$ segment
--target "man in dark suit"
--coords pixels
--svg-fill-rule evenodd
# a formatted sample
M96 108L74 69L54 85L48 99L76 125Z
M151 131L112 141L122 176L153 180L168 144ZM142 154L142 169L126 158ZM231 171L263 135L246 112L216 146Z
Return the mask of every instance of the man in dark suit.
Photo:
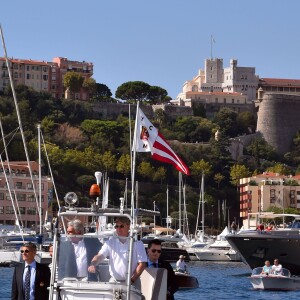
M147 251L148 257L147 267L152 268L163 268L167 269L167 274L168 272L167 279L167 300L174 300L174 294L177 290L178 288L175 283L175 274L172 267L169 263L165 261L159 260L161 253L162 250L161 241L157 239L155 239L149 242Z
M41 264L35 261L36 249L36 245L32 243L25 243L21 248L22 259L23 259L25 263L19 265L15 268L12 283L11 300L33 300L48 299L49 294L47 288L50 284L50 270L47 265Z
M58 281L66 277L75 277L82 280L97 281L97 274L88 272L88 268L93 258L99 251L102 245L98 238L92 237L94 238L88 237L84 238L78 237L70 237L66 240L61 242L59 247L58 270ZM84 227L81 221L77 219L69 222L67 228L67 235L84 235Z

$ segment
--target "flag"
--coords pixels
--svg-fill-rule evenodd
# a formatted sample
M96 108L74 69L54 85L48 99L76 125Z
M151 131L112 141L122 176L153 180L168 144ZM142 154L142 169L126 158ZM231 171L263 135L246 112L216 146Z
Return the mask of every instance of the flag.
M134 142L133 149L137 152L151 152L152 158L163 162L172 164L177 170L187 175L190 175L189 169L185 164L176 154L164 138L147 118L140 108L138 108L137 112L136 123L137 121L136 128L134 138Z

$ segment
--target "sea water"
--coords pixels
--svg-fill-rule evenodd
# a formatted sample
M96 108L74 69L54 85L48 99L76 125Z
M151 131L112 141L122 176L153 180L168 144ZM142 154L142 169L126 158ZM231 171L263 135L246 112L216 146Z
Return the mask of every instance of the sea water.
M300 291L277 292L273 291L261 291L253 289L249 279L251 271L249 267L242 263L228 262L202 262L201 261L188 263L188 267L190 274L198 279L200 287L196 289L180 290L175 293L175 300L187 300L210 299L246 299L265 300L270 299L274 300L289 299L289 300L300 299ZM10 300L11 284L13 273L13 268L0 268L0 299Z

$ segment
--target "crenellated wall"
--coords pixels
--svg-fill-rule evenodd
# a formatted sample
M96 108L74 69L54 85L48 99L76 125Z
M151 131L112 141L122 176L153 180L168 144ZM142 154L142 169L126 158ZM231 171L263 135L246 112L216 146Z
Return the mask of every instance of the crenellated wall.
M295 95L280 93L265 93L262 101L259 106L257 126L257 131L261 133L269 144L276 148L276 149L279 154L283 154L290 151L293 139L297 131L300 130L300 95Z

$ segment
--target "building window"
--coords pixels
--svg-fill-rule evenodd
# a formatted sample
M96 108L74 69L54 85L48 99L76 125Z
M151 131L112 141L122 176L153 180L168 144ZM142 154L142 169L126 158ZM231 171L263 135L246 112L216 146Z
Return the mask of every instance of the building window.
M48 80L48 75L43 75L43 79L44 81Z
M27 195L27 201L30 202L34 202L35 200L35 199L34 195Z
M215 103L218 103L218 98L215 98Z
M26 74L26 78L29 79L30 79L30 74Z
M36 215L36 208L33 208L29 207L28 209L27 207L27 214L30 215Z
M3 214L4 212L4 207L2 206L0 206L0 214Z
M226 98L224 98L223 103L226 104Z
M14 194L11 194L11 195L8 193L6 193L6 199L7 201L11 201L11 199L14 199Z
M32 190L33 188L33 184L31 183L27 183L27 189Z
M275 203L275 197L276 199L275 194L275 189L271 189L270 192L270 203Z
M26 194L17 194L17 200L20 201L26 201Z
M5 213L8 214L14 214L14 211L12 206L8 206L7 208L6 206Z
M4 200L4 193L0 193L0 200Z
M16 188L17 188L21 189L22 187L22 182L16 182Z
M20 213L20 214L24 215L26 210L25 211L25 207L19 207Z
M232 99L232 104L234 104L234 99Z

